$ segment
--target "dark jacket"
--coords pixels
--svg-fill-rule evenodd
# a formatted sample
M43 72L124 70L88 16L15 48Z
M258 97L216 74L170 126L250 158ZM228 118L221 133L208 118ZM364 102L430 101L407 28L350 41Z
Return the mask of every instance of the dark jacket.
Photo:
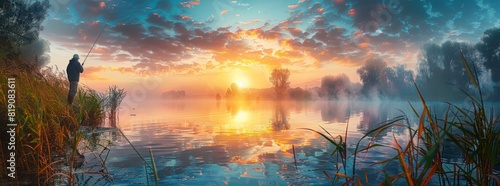
M80 73L82 73L84 71L82 65L75 59L71 59L69 62L69 63L66 70L69 82L70 81L79 81Z

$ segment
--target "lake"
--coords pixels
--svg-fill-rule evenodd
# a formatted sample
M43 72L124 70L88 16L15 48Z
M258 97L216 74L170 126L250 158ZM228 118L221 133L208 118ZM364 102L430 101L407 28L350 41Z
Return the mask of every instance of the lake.
M119 127L127 137L122 136L119 131L111 130L92 134L88 140L93 153L86 149L86 169L96 169L97 153L106 164L106 171L110 177L97 181L101 184L128 185L154 185L154 175L138 154L139 153L149 164L151 160L149 150L151 149L156 167L159 185L324 185L330 185L329 176L333 177L337 164L338 155L330 156L336 148L321 136L307 129L323 131L322 127L333 136L347 136L347 156L351 155L358 141L368 131L377 127L385 121L404 114L408 114L409 122L413 124L418 121L408 102L346 102L322 101L300 102L200 100L178 100L174 101L158 100L143 103L133 108L121 109ZM377 185L384 180L383 165L373 165L373 163L395 156L398 152L385 146L358 154L356 162L356 174L368 177L368 185ZM408 141L408 129L404 127L393 127L376 136L371 135L360 142L360 148L367 146L370 142L393 146L396 138L401 145ZM384 169L389 175L402 172L398 162L389 162ZM444 162L461 161L461 156L451 154ZM353 160L352 155L347 161L347 173L351 176ZM446 104L440 103L432 108L438 111L446 108ZM415 101L414 105L419 114L422 109L421 103ZM137 149L138 153L133 149L131 144Z

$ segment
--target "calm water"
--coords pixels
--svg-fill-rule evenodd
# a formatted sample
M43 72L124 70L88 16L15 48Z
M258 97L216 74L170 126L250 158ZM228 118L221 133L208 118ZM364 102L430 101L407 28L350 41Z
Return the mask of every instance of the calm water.
M413 112L407 102L382 102L378 103L350 102L310 102L304 103L264 101L232 102L209 100L196 100L174 101L157 100L139 105L133 110L125 109L121 110L119 126L126 136L145 159L150 162L148 149L152 149L159 179L160 185L317 185L329 185L327 174L333 177L337 156L329 156L334 149L324 138L303 128L319 130L323 127L333 136L347 136L348 155L352 154L359 139L369 130L376 128L382 122L405 113L410 116L410 122L417 121ZM91 136L101 144L110 143L108 151L97 150L106 161L106 166L115 185L142 185L153 184L151 171L145 169L144 162L120 133L114 130ZM371 164L395 155L397 151L387 148L380 148L359 154L356 167L358 175L368 174L369 185L376 185L385 179L380 165ZM368 138L360 142L360 146L364 147L371 141L388 145L393 145L395 137L402 144L406 143L408 131L403 127L394 127L374 138ZM391 175L401 172L397 163L389 163L385 170ZM347 169L349 176L352 172L352 158L348 158ZM87 162L92 162L93 155L87 152ZM418 112L422 111L419 103L415 103ZM293 150L295 149L296 169ZM93 163L86 163L87 168ZM100 181L101 184L112 182ZM455 161L451 158L447 161ZM150 174L146 177L146 171Z

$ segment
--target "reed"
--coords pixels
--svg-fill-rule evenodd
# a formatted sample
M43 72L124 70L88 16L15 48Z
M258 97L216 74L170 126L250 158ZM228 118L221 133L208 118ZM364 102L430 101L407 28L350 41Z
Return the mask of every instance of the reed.
M67 103L66 98L68 91L68 86L65 75L57 69L50 68L40 71L34 71L28 68L23 68L16 66L17 62L9 63L0 60L0 80L5 81L9 78L15 78L16 101L15 106L17 127L16 128L16 179L7 178L3 170L0 179L0 185L49 185L64 184L75 185L74 159L79 155L77 149L83 138L82 133L78 132L81 125L98 126L102 123L105 117L103 95L87 88L81 88L75 102L76 106L72 106ZM9 138L5 135L0 135L1 151L1 164L5 165L9 152L6 145ZM0 86L0 105L7 105L7 86ZM6 117L0 117L0 123L10 123ZM1 108L0 115L6 116L8 110ZM1 131L7 131L7 125L0 125ZM68 170L61 170L65 166L69 166Z
M15 117L17 125L16 130L16 171L17 175L16 179L1 179L6 184L16 184L25 183L43 185L49 176L55 174L54 163L58 157L62 157L65 150L66 132L77 125L76 119L71 113L65 100L67 92L67 85L63 84L59 77L47 71L35 72L21 69L11 68L7 71L0 72L0 79L15 78L16 86L16 100L15 107L16 115ZM0 90L0 105L7 105L7 86L2 86ZM5 143L8 139L3 134L1 138L2 144L2 152L7 153ZM6 116L8 110L0 109L1 115ZM5 117L0 117L1 123L8 123ZM5 125L1 126L2 131L6 131ZM2 173L2 177L6 175Z
M107 93L106 102L106 107L108 111L109 115L108 116L110 124L112 127L116 127L119 111L119 106L126 95L126 91L124 89L120 89L116 86L110 86L108 89Z
M416 127L412 126L407 116L403 115L383 123L378 127L367 132L356 144L355 150L351 155L353 159L352 165L353 169L351 174L340 174L337 169L337 176L349 178L344 184L363 185L360 181L361 176L356 174L357 154L374 148L387 147L395 151L396 155L374 164L384 164L394 161L399 162L401 172L394 175L385 174L385 179L380 185L393 185L404 179L405 185L428 185L434 183L441 185L500 185L499 174L495 175L493 167L500 163L500 114L492 109L486 109L481 88L475 67L470 67L462 54L462 62L475 88L475 93L469 93L465 90L461 90L468 97L468 105L460 105L449 102L443 102L448 106L444 116L440 117L432 111L418 87L415 85L418 96L423 107L422 111L418 112L410 102L410 105L418 119ZM365 147L360 147L360 142L371 135L375 136L393 127L407 127L409 142L402 144L394 137L394 145L389 146L371 142ZM465 156L464 161L450 164L443 163L443 150L448 142L459 148L459 152ZM323 128L324 132L307 129L318 133L336 147L332 155L341 151L341 163L345 166L347 157L342 156L342 152L346 152L346 148L342 144L342 136L334 138Z

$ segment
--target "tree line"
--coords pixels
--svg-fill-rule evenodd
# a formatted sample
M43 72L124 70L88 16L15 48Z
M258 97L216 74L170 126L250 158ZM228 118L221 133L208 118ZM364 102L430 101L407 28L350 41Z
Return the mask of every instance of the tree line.
M461 53L476 76L477 75L484 90L485 97L491 101L500 101L500 28L493 28L485 31L483 36L479 42L475 44L463 42L447 41L441 44L430 43L423 46L418 60L416 72L409 70L405 64L399 64L389 67L384 59L376 58L367 59L361 67L356 71L360 78L361 83L353 83L346 74L328 75L323 77L319 86L307 90L299 87L290 88L288 79L290 72L286 69L273 69L270 79L276 94L274 98L283 99L288 98L296 100L307 100L316 97L320 99L335 100L354 98L365 99L382 99L386 98L407 100L418 99L415 84L427 99L436 100L461 100L465 98L464 92L469 93L473 86L471 81L462 61Z

